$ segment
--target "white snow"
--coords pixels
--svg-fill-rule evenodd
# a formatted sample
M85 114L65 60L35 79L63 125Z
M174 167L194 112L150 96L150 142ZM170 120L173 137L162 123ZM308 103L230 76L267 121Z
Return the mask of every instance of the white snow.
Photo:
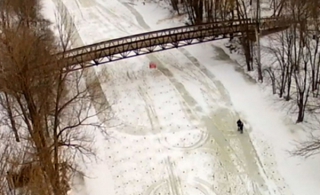
M273 107L272 103L259 86L250 81L242 72L236 69L236 64L220 49L222 42L212 42L128 59L99 66L91 69L91 73L96 74L106 98L114 104L113 108L116 114L117 128L110 129L111 137L107 142L97 134L96 147L100 148L98 154L100 161L87 164L85 172L89 177L85 179L85 187L73 194L92 195L106 194L110 195L161 194L231 194L314 195L318 195L320 191L319 157L303 160L289 156L288 151L293 148L292 142L304 134L292 133L291 129L300 127L293 124L289 124L281 112ZM142 1L129 1L122 3L118 0L64 0L80 36L77 44L88 44L143 32L183 25L184 17L173 17L169 11L152 3L142 4ZM241 136L236 132L235 121L240 117L245 123L245 133ZM45 1L46 13L53 20L51 8L54 9L51 1ZM158 64L158 70L148 70L150 60Z
M246 118L246 122L250 124L252 131L251 136L266 140L273 145L273 148L276 154L279 171L285 178L290 187L295 194L319 194L319 177L316 173L320 171L320 167L316 165L320 162L320 158L310 159L303 161L289 155L288 152L293 149L293 141L297 139L297 136L293 134L283 121L282 115L278 112L271 108L271 102L267 100L265 95L261 90L258 85L253 85L248 83L243 74L235 71L235 66L231 63L219 62L214 64L210 64L206 67L214 72L218 80L220 80L227 89L230 95L234 108L244 116L241 117ZM261 148L259 152L263 152ZM316 186L313 189L312 186Z

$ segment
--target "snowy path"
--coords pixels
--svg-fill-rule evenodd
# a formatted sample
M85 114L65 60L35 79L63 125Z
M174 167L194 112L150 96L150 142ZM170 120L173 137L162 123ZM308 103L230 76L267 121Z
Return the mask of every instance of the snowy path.
M110 102L114 103L113 109L117 115L117 121L122 126L112 133L113 139L105 143L106 162L110 168L114 182L114 192L119 195L130 194L170 194L175 195L194 194L277 194L285 195L290 193L285 191L284 184L274 181L281 179L271 165L274 163L271 158L270 164L261 164L248 135L239 136L235 130L235 122L238 118L237 114L233 111L228 94L218 80L185 49L179 49L160 53L112 63L88 70L86 74L86 83L90 83L100 81L101 85L95 85L94 93L98 93L101 97L100 102ZM114 0L103 1L83 0L69 0L64 2L73 19L74 25L78 32L73 46L78 46L150 30L140 14L134 8ZM150 70L146 67L151 60L158 64L158 70ZM265 175L266 171L273 171L276 178L266 179ZM275 184L272 193L268 187L267 182ZM137 21L127 20L134 17Z
M110 104L106 98L104 94L100 84L99 85L99 80L96 73L93 69L86 69L84 72L84 76L86 81L87 87L89 83L91 87L88 87L89 91L90 94L96 99L92 102L94 102L94 106L97 111L104 110L108 107L110 106ZM66 32L72 32L72 47L77 48L75 47L80 47L86 45L82 40L80 35L73 20L72 14L71 16L69 12L68 12L63 12L59 14L66 14L66 16L61 15L60 17L62 18L67 17L67 21L71 21L71 23L66 24L67 30L66 28ZM69 10L68 9L65 5L62 0L52 0L58 11L61 11L59 9L65 10ZM106 115L101 112L102 113L98 116L101 121L105 121Z

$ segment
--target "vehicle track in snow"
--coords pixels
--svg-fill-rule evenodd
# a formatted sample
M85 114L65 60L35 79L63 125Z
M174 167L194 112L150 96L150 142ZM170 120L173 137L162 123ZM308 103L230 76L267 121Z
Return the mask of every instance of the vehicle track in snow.
M166 76L177 89L179 91L180 91L180 94L187 94L187 91L184 89L182 84L177 82L174 78L172 74L169 70L160 66L159 70ZM90 74L91 78L91 79L94 78L94 81L98 80L97 79L95 73L95 71L90 71L93 73L94 73L92 78L92 74ZM152 58L149 60L157 62L159 64L161 64L159 60L155 58ZM190 108L188 112L185 113L191 113L192 110ZM196 101L192 99L191 101L194 103ZM189 100L185 101L190 104L190 100L188 101ZM171 186L175 186L175 184L171 184ZM100 92L102 92L103 93L101 88ZM183 98L186 100L186 97ZM182 91L184 92L181 93L181 91ZM123 30L123 29L124 28L120 29ZM91 81L91 82L93 81L92 79ZM119 26L121 26L120 24ZM87 79L86 81L88 81ZM90 80L89 81L90 83Z
M193 121L195 120L200 121L198 117L194 114L192 109L189 108L190 104L192 104L196 102L189 94L185 89L182 83L178 82L174 77L170 71L170 70L165 67L162 63L162 59L157 58L156 56L151 54L146 57L150 60L158 64L158 71L159 71L168 79L169 79L174 88L178 91L177 96L181 96L183 100L180 104L181 104L183 109L187 115L189 119L188 121ZM179 183L180 179L179 177L175 177L173 173L169 171L169 182L171 191L174 195L178 195L179 193L179 188L181 191L182 187L178 188L177 185ZM119 18L119 17L115 15L107 9L103 9L103 11L105 11L110 14L115 18ZM172 171L173 170L169 168L173 165L171 163L166 161L167 169ZM118 23L117 27L118 27L122 30L126 28L120 26L122 25ZM199 144L203 144L203 140L199 140L197 146L202 146ZM151 102L147 102L147 105L153 105L155 104ZM151 119L152 123L156 121L154 116L152 120L149 116L149 118ZM170 148L170 145L166 144L165 146ZM130 74L127 75L131 80L132 76L129 76ZM97 7L98 10L102 9L102 5L100 8ZM162 126L158 121L158 126ZM129 26L133 26L136 24L133 24ZM102 11L101 10L98 12L102 13ZM204 139L205 142L208 139ZM142 78L140 77L140 79L144 79ZM146 112L150 113L149 111ZM192 147L195 145L191 146ZM183 149L185 148L180 148Z
M182 84L174 78L174 74L166 67L161 63L166 60L162 59L164 58L154 57L157 55L149 55L148 58L150 61L154 61L158 63L159 67L159 71L168 78L174 87L180 94L176 94L184 100L181 104L190 121L206 121L203 123L207 124L208 130L212 132L215 140L219 140L223 137L224 142L219 142L220 148L224 148L226 146L232 150L232 145L231 147L229 143L232 139L236 140L237 138L234 133L234 129L233 125L226 128L233 130L230 132L219 132L221 128L216 128L217 124L222 123L218 121L212 122L211 118L217 118L215 115L218 113L212 113L211 117L200 117L197 112L197 110L193 109L194 105L197 102L188 93ZM218 91L222 94L223 97L228 98L228 95L221 84L215 80L211 73L201 66L197 59L192 56L189 52L184 49L179 49L191 62L201 70L204 75L212 81L212 83L208 83L207 81L197 78L196 75L189 74L188 76L193 79L196 79L204 86L209 90L213 90L210 86L213 82L217 87ZM105 17L105 18L115 25L117 29L123 33L128 34L126 31L127 27L134 27L139 28L134 23L126 21L117 25L111 18ZM255 167L257 155L251 154L250 155L246 154L246 159L239 160L241 157L236 157L239 161L243 163L248 167L251 166ZM99 79L96 73L93 69L89 69L90 71L86 76L86 82L88 83L92 82L99 83ZM108 102L106 97L100 85L99 85L94 91L99 93L101 97L100 101L101 103ZM88 8L92 7L96 2L91 1L82 0L78 2L78 5ZM242 147L247 149L253 148L252 144L247 143L245 139L237 141L242 143ZM97 13L102 13L102 15L104 10L109 14L113 15L113 17L119 17L107 9L99 10L103 8L96 6ZM224 170L228 170L228 166L235 166L234 164L230 164L223 162L226 165L222 165ZM221 158L231 162L231 158L226 155L221 156ZM257 180L261 180L261 178L251 175L252 179ZM174 67L181 70L179 71L184 71L178 66ZM100 103L95 108L99 110ZM257 171L257 166L251 172ZM230 151L224 151L223 153L230 153ZM128 75L129 79L132 79L129 73ZM79 34L77 39L81 40ZM150 121L155 121L155 119L151 119ZM81 45L76 46L83 46L83 41ZM255 191L255 195L259 192ZM236 151L231 152L236 154ZM143 28L147 30L150 28ZM164 144L167 148L169 146ZM260 181L259 181L258 183L264 183ZM106 116L100 116L103 118ZM200 143L204 145L206 143ZM165 166L171 166L170 164ZM246 170L249 172L250 173L250 170ZM214 156L215 151L213 151ZM75 28L75 25L72 27ZM162 125L160 124L158 127ZM102 5L99 6L103 7ZM128 7L127 5L124 6Z
M168 156L167 159L164 164L166 168L168 171L168 175L170 186L174 195L178 195L182 193L180 193L181 188L178 186L180 178L175 176L172 169L172 165L170 161L168 160ZM88 87L92 82L97 84L99 80L94 70L90 69L87 70L85 77L87 85ZM84 45L84 44L80 37L75 25L74 26L74 22L71 27L72 27L75 33L75 42L73 42L73 47L79 47ZM95 90L90 92L95 94L98 92L101 97L101 103L106 102L107 102L107 99L102 90L101 86L96 87L98 88L92 89ZM154 113L152 114L152 108L148 108L149 112L149 116L150 115L154 115ZM160 72L164 73L163 72L168 75L169 71L165 69ZM72 21L72 17L68 13L69 20ZM97 105L95 108L99 111L100 105ZM90 6L90 4L85 4L86 8ZM156 120L150 118L151 120L150 119L151 122ZM56 1L55 1L56 5L60 2ZM83 1L79 3L83 4L85 2ZM64 4L60 4L60 6L64 6ZM151 104L150 104L148 105L153 105Z
M185 88L183 84L176 79L172 73L163 63L163 61L167 61L162 57L160 57L157 55L152 54L145 56L151 61L157 63L158 67L158 71L160 71L166 78L170 80L171 83L174 87L179 93L177 95L182 97L183 101L181 102L183 109L187 115L189 119L189 121L201 121L201 119L192 107L194 107L196 102L196 101L189 93ZM100 6L96 6L97 12L106 17L104 18L111 18L106 15L106 13L110 14L113 18L122 18L118 15L117 15L111 11L106 8L103 7L105 6L97 2L96 3ZM122 26L123 23L119 22L116 20L111 21L110 19L109 19L114 25L115 26L121 30L119 31L124 31L125 28L126 30L126 26ZM139 29L142 31L141 27L137 26L133 23L127 20L125 25L132 27L131 28ZM209 87L208 83L203 83L208 87ZM127 32L126 31L126 35L131 33ZM193 77L193 79L198 79L195 77ZM126 24L129 23L129 25Z
M249 150L243 153L245 157L242 163L244 163L247 171L252 178L252 179L256 181L258 186L254 187L256 189L254 193L267 193L266 190L265 179L260 175L259 171L261 170L263 175L265 172L264 168L262 165L249 136L243 136L238 140L243 149ZM219 91L229 104L227 105L231 105L229 96L223 87L221 83L217 81L214 77L207 69L200 65L197 59L192 56L188 51L183 48L177 49L182 53L196 66L200 69L202 73L206 76L217 86ZM121 3L130 10L135 17L141 27L147 30L151 30L149 26L145 23L143 17L129 4ZM218 139L222 137L226 140L235 139L222 132L219 136L215 136L216 140L220 140ZM190 75L194 79L200 81L206 88L210 88L209 84L201 79L200 80ZM234 133L233 125L227 129L231 129ZM225 143L220 146L227 145L232 149L228 143ZM212 127L212 124L211 124L206 127ZM232 121L236 121L235 117ZM208 118L207 122L211 122ZM177 68L183 71L180 67ZM260 187L262 191L258 190ZM236 151L233 152L236 154ZM186 67L181 67L184 68ZM217 132L220 130L216 131Z
M164 169L166 169L168 174L168 179L164 181L167 181L169 185L168 186L170 190L171 194L176 195L184 195L180 193L179 192L179 179L181 179L174 174L174 170L172 168L172 164L170 161L170 157L166 156L164 160ZM149 120L151 124L151 131L152 131L156 130L154 128L155 123L159 126L160 124L157 117L156 113L154 109L151 105L153 105L152 99L148 96L148 94L143 88L139 87L139 91L141 98L145 101L146 111L148 114ZM157 137L157 140L160 144L161 142L161 141L159 137ZM161 150L160 153L165 153L160 149ZM147 195L152 195L151 193Z
M211 80L211 86L213 83L217 85L217 83L218 83L209 72L203 67L201 67L200 63L187 51L185 49L181 50L180 48L181 53L187 57L195 66L199 68L204 75L202 76L209 77ZM230 148L231 148L232 151L233 149L228 142L229 140L226 139L226 135L222 134L224 133L220 133L219 129L216 128L212 131L216 141L219 142L220 147L223 148L226 146ZM124 4L133 14L134 15L139 18L136 19L142 27L146 29L146 30L150 30L150 28L144 21L141 15L133 9L130 5L126 4ZM258 167L254 166L256 165L256 160L251 158L253 157L247 155L245 159L248 161L244 162L242 161L243 164L248 165L247 168L255 169L256 173L257 172L259 171ZM197 79L197 77L191 75L192 78L199 81L207 88L208 88L212 90L209 83L202 79ZM199 120L204 120L208 130L213 128L217 125L213 125L210 119L201 119ZM224 98L228 97L226 91L222 88L220 82L217 86L221 86L218 89L220 93L222 93ZM264 179L260 177L255 176L255 180L261 185L263 185L264 181ZM174 78L172 74L171 72L171 75L165 75L170 78L172 83L176 83L178 81L176 81L171 78ZM189 102L187 98L184 98L185 102L191 106L192 106L190 100ZM243 144L241 145L245 148L252 148L252 146ZM253 175L252 171L246 170L251 174L252 178L255 175ZM227 154L231 152L229 151L225 150L227 151L221 152ZM151 61L155 61L160 64L161 64L161 62L157 60L157 62L155 59ZM178 90L181 92L179 93L185 93L185 91ZM178 67L182 72L182 68ZM233 129L232 125L229 129ZM224 142L219 140L227 140ZM197 101L193 100L192 103L193 103ZM170 71L167 68L166 71ZM235 150L233 153L236 154ZM230 101L229 97L227 99ZM257 194L258 192L259 191L255 192ZM177 89L177 85L175 85L176 87ZM216 118L218 117L214 117L212 118ZM247 160L250 159L249 161Z
M128 27L126 26L122 26L128 24L128 22L122 23L117 23L117 21L113 20L104 13L102 12L105 12L113 16L119 18L110 11L111 10L105 9L104 10L103 5L100 4L95 1L89 1L91 2L84 0L80 0L82 1L77 1L80 5L85 7L86 8L92 7L97 12L92 12L93 15L96 15L96 17L99 17L99 14L105 16L104 19L113 24L119 30L125 35L129 34L127 30L124 30ZM184 86L172 77L172 74L166 67L162 66L161 61L152 55L150 55L146 57L151 61L153 61L158 62L159 66L158 70L169 79L174 86L180 93L184 98L184 99L188 99L188 102L195 102L195 101L184 88ZM196 121L192 114L189 114L193 111L191 110L185 106L184 105L184 109L186 113L189 118L189 121ZM95 71L90 71L92 74L90 78L95 82L97 81L97 77ZM131 24L128 26L132 26L135 24ZM107 98L103 98L106 100L107 102ZM103 96L102 93L101 96ZM101 91L103 90L98 90Z

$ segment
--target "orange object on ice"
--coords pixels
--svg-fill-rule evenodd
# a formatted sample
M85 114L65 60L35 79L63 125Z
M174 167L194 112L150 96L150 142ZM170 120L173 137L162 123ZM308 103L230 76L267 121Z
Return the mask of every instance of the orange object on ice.
M152 69L156 69L157 67L156 63L152 62L149 63L149 68Z

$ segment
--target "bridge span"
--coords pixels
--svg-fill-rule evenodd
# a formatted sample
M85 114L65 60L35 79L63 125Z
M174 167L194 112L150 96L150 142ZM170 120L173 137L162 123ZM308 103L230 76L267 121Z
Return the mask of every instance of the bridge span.
M241 36L247 34L246 36L253 36L256 30L257 24L256 20L248 19L244 19L240 20L236 20L213 22L199 25L178 27L138 34L97 43L69 50L63 53L57 54L58 59L63 60L63 63L67 65L67 70L76 70L98 65L127 58L159 51L181 47L194 44L232 37ZM261 35L268 34L288 28L292 22L289 18L277 18L272 17L268 18L263 18L260 20L260 24Z

